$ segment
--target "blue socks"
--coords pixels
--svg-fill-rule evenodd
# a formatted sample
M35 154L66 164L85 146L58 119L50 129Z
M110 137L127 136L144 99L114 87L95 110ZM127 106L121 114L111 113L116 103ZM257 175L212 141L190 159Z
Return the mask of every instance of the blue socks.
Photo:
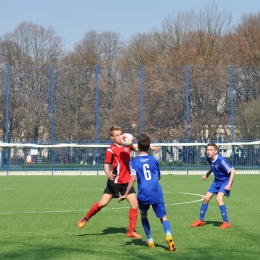
M152 242L153 241L151 233L150 226L148 219L149 218L142 218L141 220L143 228L148 239L148 242ZM162 223L164 230L166 235L171 235L171 231L170 222L168 220L164 220Z
M224 203L223 205L219 206L222 218L224 222L228 222L228 218L226 206Z
M208 208L208 204L202 204L200 210L200 220L203 221L204 221L204 219L206 212Z
M168 220L164 220L162 223L164 230L166 234L167 235L171 235L171 233L170 222Z
M226 206L224 203L223 205L219 206L219 207L223 221L226 222L228 222L228 218ZM200 210L200 220L203 221L204 221L204 219L206 212L208 208L208 204L202 204Z
M142 218L141 221L146 235L148 239L152 237L151 236L150 226L149 222L147 218Z

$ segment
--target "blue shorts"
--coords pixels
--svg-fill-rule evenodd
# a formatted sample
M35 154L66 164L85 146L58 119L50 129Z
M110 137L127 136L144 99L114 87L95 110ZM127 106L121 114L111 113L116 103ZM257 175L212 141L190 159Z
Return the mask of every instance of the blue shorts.
M155 213L157 217L157 218L161 218L166 215L166 211L165 204L163 203L151 204L153 205L147 204L143 204L139 201L138 200L138 205L140 210L141 210L142 213L146 213L149 209L151 205L153 209L153 210Z
M209 187L208 192L215 194L216 194L219 192L225 193L223 194L228 197L230 196L230 190L226 190L224 189L225 187L228 183L221 183L213 182L211 186Z

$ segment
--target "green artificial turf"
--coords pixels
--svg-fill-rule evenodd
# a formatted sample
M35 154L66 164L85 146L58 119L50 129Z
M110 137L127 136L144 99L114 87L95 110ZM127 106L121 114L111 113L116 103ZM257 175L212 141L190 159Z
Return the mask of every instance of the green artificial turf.
M0 176L0 259L54 259L125 260L148 259L152 260L163 259L195 259L199 260L208 259L259 259L260 253L260 231L259 222L260 210L259 203L260 193L259 189L260 175L236 175L230 198L225 199L232 228L220 230L222 219L214 197L210 203L203 227L190 228L192 221L198 218L202 198L213 179L213 175L206 181L202 180L200 175L162 175L161 184L163 188L168 217L170 221L174 240L178 250L169 253L165 239L165 235L161 224L150 208L149 217L152 232L156 247L148 248L145 243L146 239L139 216L137 226L137 232L142 235L143 239L131 239L126 237L126 231L128 224L128 216L129 206L126 200L120 204L114 199L87 223L85 227L81 230L77 228L77 223L91 206L100 199L106 182L106 176Z

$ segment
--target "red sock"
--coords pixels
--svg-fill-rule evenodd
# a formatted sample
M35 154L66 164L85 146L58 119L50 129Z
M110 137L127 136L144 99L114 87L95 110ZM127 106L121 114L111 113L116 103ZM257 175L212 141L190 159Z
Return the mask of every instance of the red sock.
M130 208L129 213L129 225L128 230L129 232L133 232L135 231L138 215L138 209L136 209Z
M88 220L89 219L93 216L98 212L101 210L101 209L98 204L98 202L94 204L91 208L86 214L85 216Z

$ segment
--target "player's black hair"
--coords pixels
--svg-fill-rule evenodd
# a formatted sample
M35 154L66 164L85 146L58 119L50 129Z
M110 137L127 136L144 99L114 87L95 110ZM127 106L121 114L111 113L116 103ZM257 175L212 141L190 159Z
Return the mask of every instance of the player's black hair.
M142 134L137 137L138 141L138 147L139 151L143 152L141 151L144 151L145 152L149 150L150 146L150 137L148 135Z

